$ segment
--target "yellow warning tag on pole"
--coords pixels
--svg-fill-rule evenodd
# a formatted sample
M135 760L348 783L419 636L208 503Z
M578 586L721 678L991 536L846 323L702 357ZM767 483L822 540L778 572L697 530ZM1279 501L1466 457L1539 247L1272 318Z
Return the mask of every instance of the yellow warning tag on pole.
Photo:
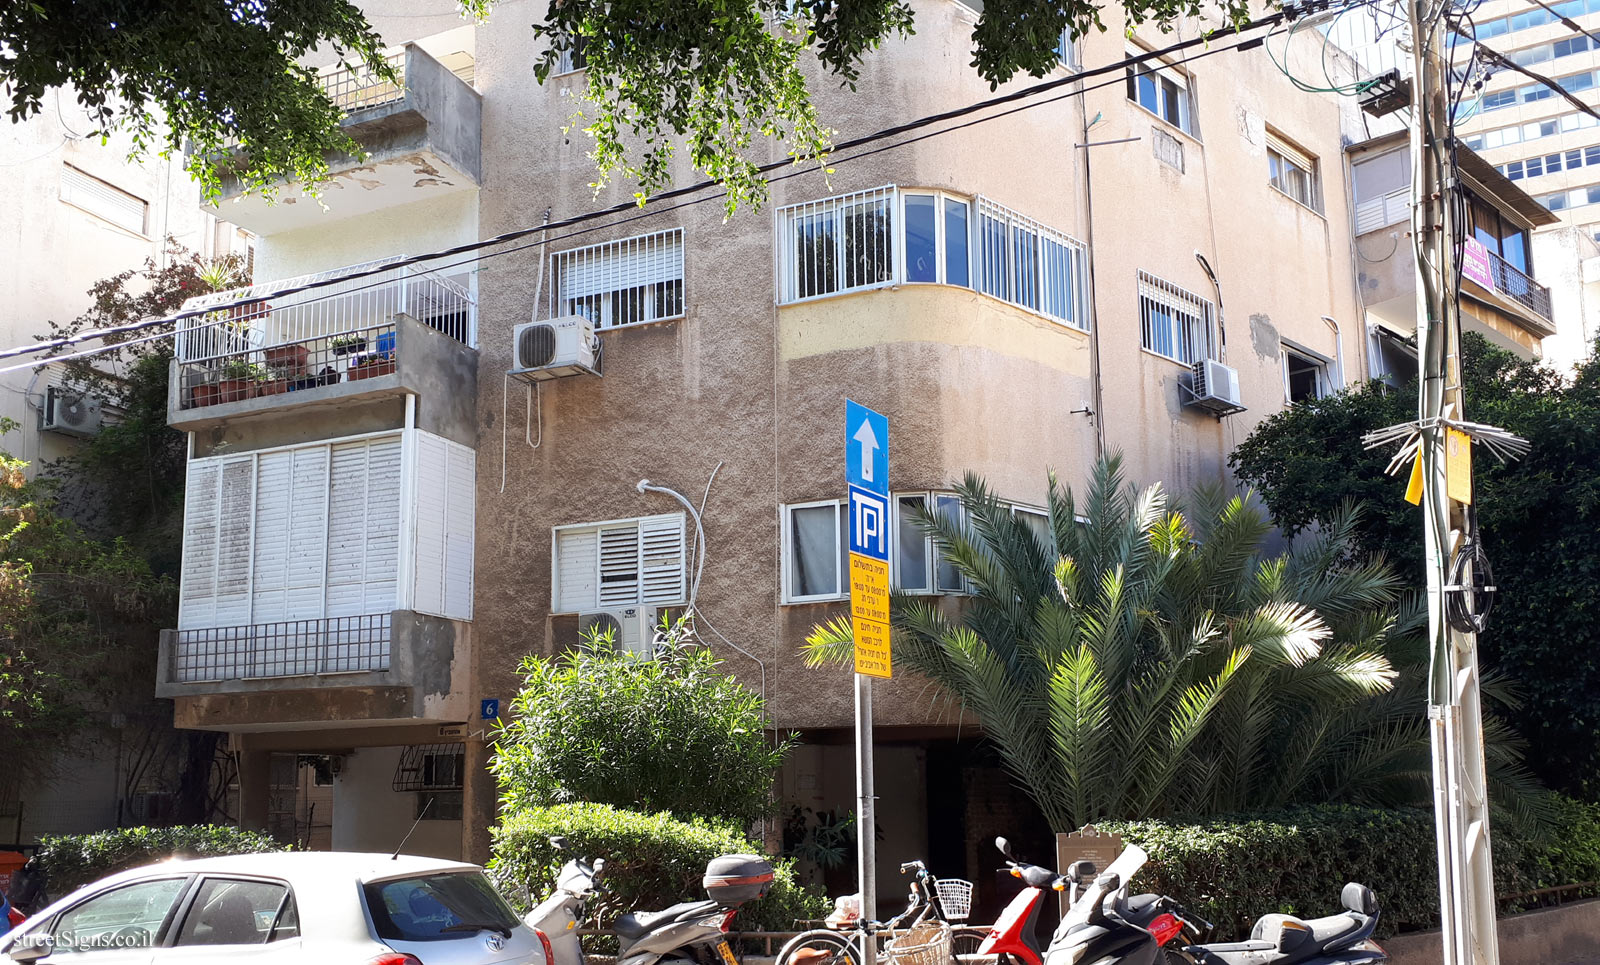
M1414 459L1412 468L1405 494L1406 501L1413 505L1420 505L1423 492L1423 476L1422 461L1419 453Z
M1469 506L1472 501L1471 454L1471 437L1467 433L1446 427L1446 478L1448 495L1450 499Z

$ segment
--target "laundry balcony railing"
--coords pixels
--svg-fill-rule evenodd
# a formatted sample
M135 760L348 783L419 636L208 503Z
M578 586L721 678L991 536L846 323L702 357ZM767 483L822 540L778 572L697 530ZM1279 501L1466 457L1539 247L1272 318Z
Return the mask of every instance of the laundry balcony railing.
M405 73L406 55L403 50L383 58L388 66L396 73L398 81L387 80L363 62L346 68L342 66L323 71L318 78L318 85L341 110L348 114L400 101L405 98Z
M391 651L391 617L388 613L237 626L178 630L169 672L171 681L184 683L389 670Z
M396 315L405 314L471 348L475 343L476 307L472 293L462 281L414 266L396 264L377 273L270 299L271 292L344 277L360 269L379 268L402 259L396 258L353 268L254 285L189 299L186 311L243 302L184 320L176 334L180 408L189 409L389 374L397 367Z
M1488 252L1492 275L1496 290L1502 294L1520 303L1548 322L1553 319L1549 289L1535 281L1522 271L1509 263L1496 253Z

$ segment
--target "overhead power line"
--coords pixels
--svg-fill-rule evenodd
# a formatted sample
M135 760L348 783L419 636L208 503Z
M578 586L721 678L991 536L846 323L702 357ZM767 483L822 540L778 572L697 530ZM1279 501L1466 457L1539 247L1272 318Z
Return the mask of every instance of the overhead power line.
M0 360L54 351L81 343L125 335L266 300L337 285L410 266L470 253L539 235L539 239L527 245L484 255L464 263L479 261L723 197L723 192L668 206L659 203L715 188L719 182L709 179L654 195L643 205L628 201L535 227L521 228L500 235L352 271L337 276L263 292L253 291L239 299L0 351ZM1118 77L1059 96L840 159L837 153L1036 96L1082 81L1125 70L1153 60L1163 63L1183 63L1230 50L1248 49L1261 45L1261 38L1247 38L1225 47L1213 47L1178 61L1166 61L1167 56L1201 45L1209 45L1215 34L1208 33L1057 79L855 137L833 145L829 163L842 163L1081 94L1122 81ZM1315 2L1278 11L1225 31L1237 34L1274 26L1329 9L1352 9L1370 5L1377 0L1359 0L1341 5ZM145 338L120 341L90 351L49 357L0 368L0 374L80 358L172 335L166 332ZM550 237L548 233L631 211L638 212L634 216ZM756 168L764 176L813 158L769 162ZM803 169L764 179L768 184L810 172Z

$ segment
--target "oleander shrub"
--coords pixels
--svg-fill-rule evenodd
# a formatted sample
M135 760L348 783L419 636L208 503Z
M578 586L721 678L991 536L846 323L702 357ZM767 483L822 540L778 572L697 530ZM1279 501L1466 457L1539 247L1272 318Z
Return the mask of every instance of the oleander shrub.
M606 891L590 898L586 927L607 927L622 911L659 910L675 903L705 899L702 878L708 860L727 853L763 854L763 848L729 825L701 819L682 821L665 812L647 814L590 802L529 808L505 815L492 832L491 874L512 905L524 911L551 895L559 868L574 855L606 861L603 879ZM796 881L792 861L771 858L776 878L768 896L743 906L733 927L743 931L793 931L796 920L820 918L827 911L826 899ZM557 834L566 837L570 852L559 852L548 840Z
M169 827L135 827L78 835L48 836L42 839L37 859L46 876L46 887L52 896L60 897L84 885L117 872L173 858L193 858L290 850L290 847L263 833L219 825L184 825Z

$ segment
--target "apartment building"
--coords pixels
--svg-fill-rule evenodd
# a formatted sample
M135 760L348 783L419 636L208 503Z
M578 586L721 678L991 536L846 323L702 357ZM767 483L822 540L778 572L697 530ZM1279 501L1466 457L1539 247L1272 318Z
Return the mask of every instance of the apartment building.
M1481 154L1499 172L1557 216L1528 237L1523 250L1507 253L1507 264L1532 277L1537 262L1553 291L1563 325L1544 339L1543 354L1552 364L1564 366L1589 356L1600 326L1600 246L1589 242L1600 241L1600 119L1582 111L1550 87L1516 71L1501 68L1489 76L1478 99L1464 103L1457 126L1463 145ZM1473 11L1476 39L1521 66L1553 80L1559 88L1590 107L1600 106L1600 44L1583 31L1600 32L1600 4L1591 0L1569 0L1544 7L1513 0L1492 0ZM1454 63L1465 67L1475 46L1459 35L1453 39ZM1496 227L1474 223L1474 235L1488 245ZM1582 29L1575 31L1561 20L1571 20Z
M149 259L161 265L167 236L203 255L246 249L249 242L236 228L198 210L193 186L179 158L129 162L130 140L120 135L102 145L71 91L48 93L43 111L20 123L0 120L0 169L6 173L7 189L0 197L0 340L7 347L28 345L49 332L48 321L67 323L91 309L90 286L119 272L141 270ZM0 782L0 843L36 841L40 835L83 832L108 827L143 805L141 788L128 795L118 749L138 742L123 714L93 714L77 761L64 762L53 781ZM29 463L29 473L74 451L84 438L118 416L113 406L77 391L57 366L0 375L0 416L16 422L16 429L0 438L0 448Z
M521 242L516 251L414 264L397 259L627 201L630 185L596 193L582 135L561 132L585 80L582 64L536 85L525 15L462 29L449 2L415 2L371 11L405 76L403 88L338 71L325 75L371 159L340 163L320 203L288 187L276 207L245 197L223 201L226 217L260 234L256 286L211 300L249 302L180 332L170 416L192 439L180 625L164 635L158 693L174 699L178 726L225 730L239 755L244 820L292 828L298 768L315 761L331 775L333 848L389 848L422 816L409 850L484 858L495 793L485 767L494 706L515 694L520 659L560 651L594 621L615 622L625 645L642 646L650 621L695 599L701 634L737 676L766 695L774 729L806 738L782 778L785 801L815 808L850 807L851 679L842 669L805 669L796 652L809 628L844 611L842 415L848 397L889 416L895 585L961 607L963 579L907 521L918 505L956 513L951 483L976 471L1027 520L1039 519L1051 470L1076 487L1100 452L1124 452L1133 478L1177 488L1227 482L1226 451L1288 401L1330 391L1364 366L1338 102L1298 90L1259 49L1163 64L1011 115L775 183L769 207L724 219L719 203L670 206ZM885 866L919 855L988 879L976 841L999 831L1015 789L977 750L973 724L907 674L877 688L878 780ZM819 83L822 113L844 138L993 96L969 67L974 8L951 0L916 0L917 32L869 55L855 95ZM1176 40L1117 22L1063 51L1058 77ZM330 289L271 294L354 264L369 270ZM581 360L559 355L575 318L594 333ZM704 575L688 566L703 528Z

